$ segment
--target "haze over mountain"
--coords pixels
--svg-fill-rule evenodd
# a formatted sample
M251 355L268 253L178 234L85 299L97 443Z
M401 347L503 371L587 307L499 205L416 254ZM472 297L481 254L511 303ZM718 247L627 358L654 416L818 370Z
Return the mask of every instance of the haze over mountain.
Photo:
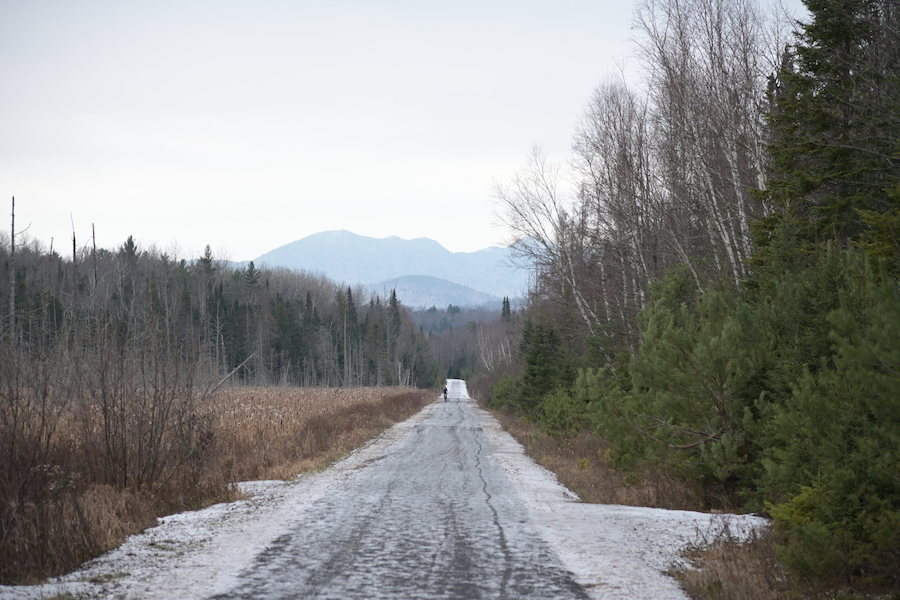
M365 287L372 293L385 297L389 295L391 290L396 290L398 297L404 305L414 308L427 308L432 306L445 308L450 304L458 306L485 306L499 309L502 303L502 297L489 294L439 278L425 275L405 275L376 284L369 284Z
M491 247L475 252L451 252L435 241L427 238L407 240L396 237L380 239L363 236L344 230L317 233L274 249L258 257L254 262L260 266L283 267L320 273L340 282L364 285L377 292L396 287L401 300L408 306L445 306L450 303L462 305L476 305L499 300L505 296L513 298L524 295L528 280L528 272L511 264L510 248ZM443 283L430 278L445 279Z

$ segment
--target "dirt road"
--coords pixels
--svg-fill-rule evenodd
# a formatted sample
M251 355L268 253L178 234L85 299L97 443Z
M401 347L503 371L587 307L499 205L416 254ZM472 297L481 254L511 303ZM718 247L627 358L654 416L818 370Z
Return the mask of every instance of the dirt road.
M70 574L40 586L0 587L0 599L28 600L51 597L162 600L329 598L461 598L587 598L609 600L683 600L687 597L667 572L682 550L726 527L737 536L766 523L755 517L581 503L550 474L533 463L496 421L469 399L464 381L449 381L449 402L437 401L325 471L301 476L289 482L246 482L240 485L250 498L162 518L159 525L129 539L123 545Z
M237 586L216 599L297 598L587 598L529 522L527 511L503 470L491 456L479 420L467 398L463 381L451 382L448 401L438 404L427 419L416 426L389 453L359 471L336 492L303 509L303 516L278 538L241 574Z

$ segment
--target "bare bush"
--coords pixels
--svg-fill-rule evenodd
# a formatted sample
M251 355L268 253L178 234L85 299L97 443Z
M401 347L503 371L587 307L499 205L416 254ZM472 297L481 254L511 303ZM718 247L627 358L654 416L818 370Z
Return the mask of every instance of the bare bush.
M742 540L730 535L726 531L714 539L708 540L686 554L692 567L678 572L677 576L686 592L696 600L776 600L787 597L799 597L789 593L789 580L783 566L777 557L773 532L767 531L754 535L748 540Z

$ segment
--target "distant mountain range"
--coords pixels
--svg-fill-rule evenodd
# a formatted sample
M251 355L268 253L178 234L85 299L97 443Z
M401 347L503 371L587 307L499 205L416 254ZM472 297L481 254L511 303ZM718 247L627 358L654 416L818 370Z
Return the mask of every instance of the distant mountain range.
M449 304L461 306L475 306L500 302L503 296L514 298L523 296L527 288L528 274L526 270L512 266L510 248L490 247L476 252L452 253L434 240L423 238L407 240L396 237L377 239L341 230L318 233L274 249L253 260L258 266L281 267L320 273L334 280L352 285L361 284L372 291L382 294L395 288L402 303L411 307L445 307Z
M423 275L406 275L376 284L365 285L368 290L383 297L389 296L391 289L396 290L398 297L404 305L414 308L418 307L425 308L433 306L446 309L449 304L459 306L495 306L499 309L502 303L502 298L497 296L485 293L466 286L460 285L441 278Z

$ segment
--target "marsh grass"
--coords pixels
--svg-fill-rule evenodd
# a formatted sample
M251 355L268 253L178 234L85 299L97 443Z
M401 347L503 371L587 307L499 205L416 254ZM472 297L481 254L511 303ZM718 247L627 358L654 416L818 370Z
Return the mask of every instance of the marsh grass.
M217 471L223 479L231 482L261 479L289 479L298 473L321 468L369 440L395 423L407 418L422 408L431 398L431 393L404 389L360 388L317 389L266 388L237 388L219 393L202 409L212 417L215 447L209 478L215 478Z
M112 485L104 480L104 447L98 433L103 427L101 413L76 402L65 407L40 439L41 464L26 460L2 462L0 471L0 584L34 583L67 571L88 559L119 545L127 536L153 525L159 516L237 498L234 482L255 479L289 479L305 471L320 469L400 421L408 418L433 399L434 393L400 388L311 389L301 388L231 388L196 401L186 422L192 427L191 444L172 447L182 453L172 456L174 467L158 478L137 483ZM23 420L46 421L46 413L36 411L14 414L22 431L32 426ZM2 414L2 423L10 422L11 415Z

